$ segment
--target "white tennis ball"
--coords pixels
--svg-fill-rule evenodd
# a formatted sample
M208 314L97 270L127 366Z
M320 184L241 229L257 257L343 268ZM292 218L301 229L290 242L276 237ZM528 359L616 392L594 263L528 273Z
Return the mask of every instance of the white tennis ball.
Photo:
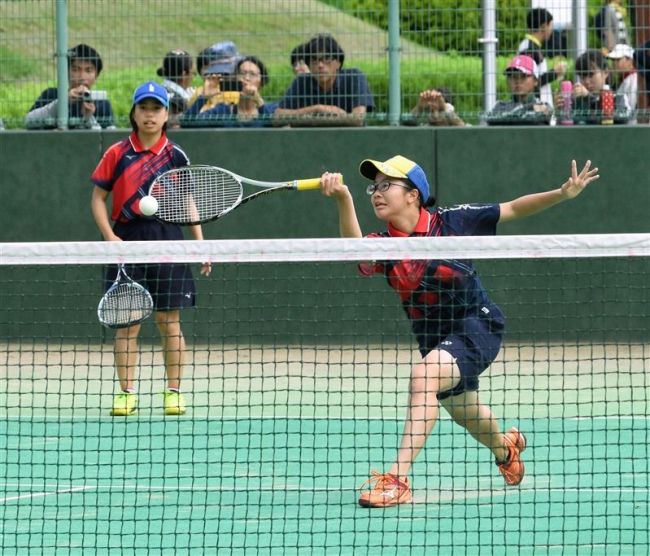
M142 214L146 216L150 216L155 214L158 210L158 201L153 197L148 195L143 197L140 201L139 207Z

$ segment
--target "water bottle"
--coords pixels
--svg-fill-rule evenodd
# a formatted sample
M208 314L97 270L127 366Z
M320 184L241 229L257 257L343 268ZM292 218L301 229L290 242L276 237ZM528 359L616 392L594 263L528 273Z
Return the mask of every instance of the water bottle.
M605 85L600 94L601 120L601 125L610 125L614 123L615 101L614 94L609 88L609 86Z
M572 82L568 80L563 80L560 85L560 91L563 101L563 105L559 123L561 125L572 125L574 124L572 112L572 96L573 86Z

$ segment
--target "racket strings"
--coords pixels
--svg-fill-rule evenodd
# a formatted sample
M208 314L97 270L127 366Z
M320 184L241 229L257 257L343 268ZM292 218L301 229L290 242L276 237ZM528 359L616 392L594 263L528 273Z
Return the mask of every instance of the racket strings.
M166 221L180 223L196 223L216 218L233 208L240 202L242 195L242 188L240 182L230 175L211 168L181 168L167 173L155 186L152 192L158 200L158 217Z
M100 321L108 326L115 327L123 327L143 321L150 315L153 310L153 302L149 293L141 286L135 283L120 283L115 288L110 290L103 298L98 311L99 315Z

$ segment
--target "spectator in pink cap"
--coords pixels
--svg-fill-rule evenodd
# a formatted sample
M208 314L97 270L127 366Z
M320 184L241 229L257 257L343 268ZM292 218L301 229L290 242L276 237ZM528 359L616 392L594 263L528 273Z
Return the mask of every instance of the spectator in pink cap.
M539 75L539 67L532 57L521 54L511 59L504 72L507 80L507 85L512 95L511 99L498 101L493 108L486 116L486 120L489 125L549 125L552 115L552 107L547 103L542 101L537 94Z

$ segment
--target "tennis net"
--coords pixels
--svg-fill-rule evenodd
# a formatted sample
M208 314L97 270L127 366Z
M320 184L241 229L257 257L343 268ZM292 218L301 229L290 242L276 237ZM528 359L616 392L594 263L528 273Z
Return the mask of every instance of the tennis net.
M415 238L372 240L316 239L180 242L60 243L0 243L0 514L2 553L163 553L284 554L647 553L650 548L650 447L650 234ZM409 475L414 502L383 509L360 507L358 489L374 469L387 472L396 457L409 400L410 373L420 357L399 297L382 276L363 276L357 267L361 261L417 261L434 257L438 266L472 259L488 293L507 318L504 340L496 360L480 377L480 399L490 406L503 432L513 426L526 434L525 476L519 486L506 486L491 454L443 411ZM187 409L185 415L165 415L161 393L167 385L156 317L142 324L137 365L138 412L127 416L110 416L119 387L115 374L114 331L101 326L96 318L106 265L124 264L128 274L144 263L190 263L197 288L196 307L180 312L187 353L181 387ZM199 277L200 262L212 261L212 276Z

